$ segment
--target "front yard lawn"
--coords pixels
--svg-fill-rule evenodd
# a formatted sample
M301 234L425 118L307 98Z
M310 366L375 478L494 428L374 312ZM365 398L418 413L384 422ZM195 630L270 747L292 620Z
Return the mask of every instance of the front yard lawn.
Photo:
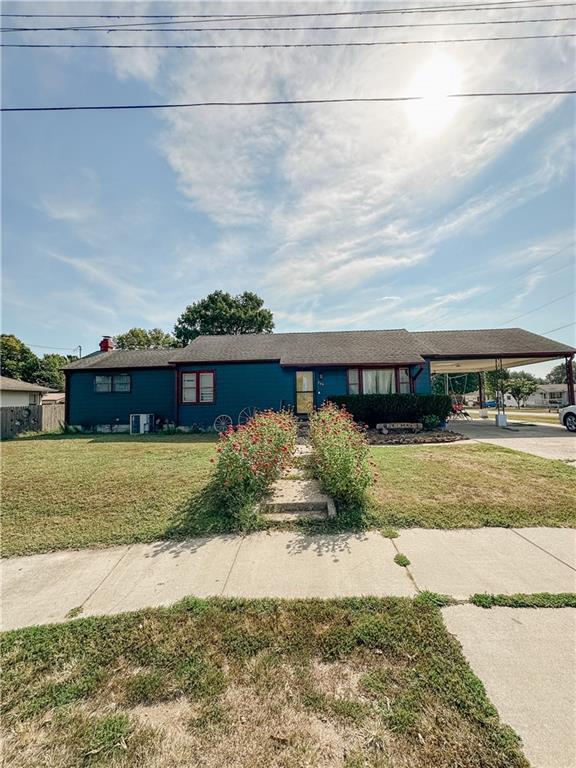
M372 491L373 503L371 526L449 528L491 526L576 526L576 471L560 461L549 460L491 445L461 443L448 446L423 446L381 447L372 449L372 458L376 464L377 481Z
M14 631L3 636L2 689L5 763L22 768L49 765L58 768L96 766L174 768L185 765L238 768L255 766L369 768L529 768L512 730L501 723L481 684L469 668L457 641L447 633L432 595L411 599L406 598L287 601L187 600L173 607Z
M173 529L175 517L198 495L197 504L202 505L200 492L206 485L211 473L210 457L215 456L215 437L189 435L159 436L94 435L28 438L6 441L2 446L2 470L3 520L2 553L7 556L59 549L149 541L163 537ZM198 528L207 530L223 522L216 519L202 521ZM199 520L203 512L198 509Z
M23 439L7 441L2 445L2 504L3 518L2 555L9 556L61 549L111 545L219 533L238 528L210 495L211 459L215 457L215 438L200 436L148 436L139 438L118 435ZM369 509L361 513L346 512L335 521L303 524L312 531L358 528L396 528L416 526L444 528L491 526L576 526L576 472L564 464L493 446L461 443L449 446L411 446L371 448L371 456L376 464L377 483L370 489Z

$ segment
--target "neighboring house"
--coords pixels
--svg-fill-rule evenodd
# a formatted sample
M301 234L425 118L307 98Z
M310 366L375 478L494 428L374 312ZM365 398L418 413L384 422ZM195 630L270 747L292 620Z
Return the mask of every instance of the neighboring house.
M431 373L492 370L498 357L506 368L565 357L569 366L575 350L563 344L519 329L498 329L477 331L409 332L405 330L357 331L200 336L185 348L138 350L115 350L110 337L103 337L99 351L66 365L66 423L79 427L127 430L132 414L152 414L160 424L171 423L181 427L210 427L218 415L227 414L236 423L240 412L246 408L266 409L293 408L297 414L305 415L333 395L365 393L406 393L425 394L431 392Z
M0 376L0 402L1 406L11 406L15 407L20 406L39 405L44 394L52 391L47 387L29 383L3 376Z
M42 405L61 405L65 403L65 392L50 392L42 396Z
M562 407L568 404L568 384L539 384L536 392L528 397L523 404L526 407L540 407L551 408ZM516 401L508 392L506 395L506 405L517 405Z

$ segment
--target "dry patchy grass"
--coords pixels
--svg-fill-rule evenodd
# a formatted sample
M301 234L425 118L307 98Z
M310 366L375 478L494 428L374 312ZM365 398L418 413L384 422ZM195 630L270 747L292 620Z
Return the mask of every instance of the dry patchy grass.
M241 768L264 765L291 768L528 768L513 732L501 724L478 679L471 672L455 639L446 632L439 610L430 599L363 599L295 601L187 600L172 608L149 610L123 616L83 619L63 625L32 628L6 633L3 638L3 718L6 761L15 768L31 768L40 764L56 768L84 768L88 766L171 768L184 765Z

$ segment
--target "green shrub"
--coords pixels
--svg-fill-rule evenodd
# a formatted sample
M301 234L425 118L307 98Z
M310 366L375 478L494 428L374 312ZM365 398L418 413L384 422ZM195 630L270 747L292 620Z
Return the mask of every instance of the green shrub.
M432 431L438 429L439 425L440 425L441 421L437 415L431 414L426 414L422 419L423 427L425 431Z
M324 491L338 501L359 506L363 505L367 488L372 479L369 461L369 448L363 432L354 422L350 414L331 403L326 403L310 417L310 439L313 449L312 459L314 472L318 478Z
M291 462L296 440L296 425L294 417L286 412L263 411L258 413L246 424L235 428L231 427L220 435L220 442L217 448L218 458L213 484L220 508L235 517L243 524L249 521L254 504L265 496L274 481L279 478L283 469Z
M398 422L422 422L425 416L436 416L440 422L445 421L451 412L452 406L451 398L446 395L425 395L403 394L371 395L357 395L335 396L330 399L339 406L344 406L357 422L364 423L374 428L377 423Z

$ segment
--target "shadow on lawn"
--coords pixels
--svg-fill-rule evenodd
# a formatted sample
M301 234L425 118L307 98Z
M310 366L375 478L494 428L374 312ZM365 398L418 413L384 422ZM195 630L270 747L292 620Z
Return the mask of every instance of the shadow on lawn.
M225 509L221 501L222 493L218 486L211 482L193 494L178 506L162 535L163 540L155 545L153 556L169 551L173 552L177 556L186 552L195 551L205 544L205 542L197 539L208 539L218 535L228 534L230 538L241 532L238 521ZM197 541L191 542L191 537Z
M53 433L34 433L19 435L10 439L15 442L46 441L69 441L74 440L93 443L121 443L125 442L136 443L215 443L218 439L217 435L207 434L168 434L160 432L142 435L131 435L127 433L78 433L72 434L55 432Z

